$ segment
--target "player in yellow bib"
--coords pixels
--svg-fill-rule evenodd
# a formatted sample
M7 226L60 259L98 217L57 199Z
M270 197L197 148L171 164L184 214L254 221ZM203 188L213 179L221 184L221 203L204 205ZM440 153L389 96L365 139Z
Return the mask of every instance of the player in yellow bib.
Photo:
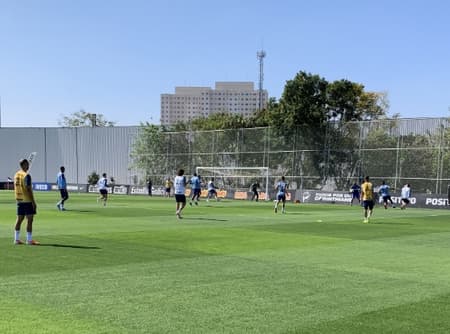
M369 176L365 176L365 181L361 186L361 199L363 203L364 211L364 223L369 223L369 220L372 214L374 206L374 202L373 185L370 181Z
M29 167L29 163L27 159L22 159L19 163L21 169L16 172L14 179L15 198L17 203L17 216L15 228L14 244L19 245L25 243L20 240L20 231L21 225L25 217L27 218L27 234L26 243L30 245L39 245L39 242L32 239L32 225L37 206L33 194L31 177L28 173Z

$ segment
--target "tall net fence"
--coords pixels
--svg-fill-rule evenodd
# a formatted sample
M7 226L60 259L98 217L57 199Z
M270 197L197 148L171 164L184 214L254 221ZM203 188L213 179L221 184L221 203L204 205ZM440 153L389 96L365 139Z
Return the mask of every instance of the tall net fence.
M165 132L157 150L149 154L148 158L155 166L149 176L156 182L174 174L178 168L184 168L187 174L194 172L197 166L236 167L258 167L263 166L269 168L269 183L274 184L284 174L293 189L347 190L353 182L360 182L364 176L370 175L375 184L380 184L383 179L394 189L399 189L406 183L410 183L415 191L440 194L446 193L450 178L450 127L449 120L443 117L437 119L405 119L339 123L331 123L322 128L298 127L293 130L282 130L268 127L259 128L207 131ZM255 177L255 179L248 178L249 185L255 181L263 182Z

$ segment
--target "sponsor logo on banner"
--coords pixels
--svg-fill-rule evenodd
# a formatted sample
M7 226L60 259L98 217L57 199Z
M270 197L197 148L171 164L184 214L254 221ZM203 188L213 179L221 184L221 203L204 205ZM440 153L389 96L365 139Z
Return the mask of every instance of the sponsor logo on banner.
M47 183L32 183L32 186L33 190L38 191L50 191L51 189L51 184Z
M427 197L425 200L425 205L430 206L448 206L449 204L448 198L433 198Z
M137 186L131 186L130 190L130 194L136 195L148 195L148 189L147 187Z
M310 199L311 195L311 193L307 191L303 193L302 198L302 202L306 202Z
M127 194L128 192L128 187L123 185L117 186L117 185L113 187L113 190L114 194Z
M345 192L338 193L334 192L316 192L315 194L314 201L319 201L332 203L339 202L350 203L352 198L352 195Z
M234 195L234 199L246 200L248 198L247 196L247 192L240 191L236 191Z
M99 191L97 186L95 185L89 185L88 190L89 193L98 193ZM107 187L107 190L110 195L112 192L113 191L111 187Z

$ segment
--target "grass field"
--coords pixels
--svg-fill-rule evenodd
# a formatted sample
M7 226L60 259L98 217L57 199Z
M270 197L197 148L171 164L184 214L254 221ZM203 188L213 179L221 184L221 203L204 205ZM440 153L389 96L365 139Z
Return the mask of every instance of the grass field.
M450 333L450 210L409 209L405 210L376 208L371 224L362 224L362 208L336 205L304 205L288 204L286 215L272 213L272 203L239 201L201 202L199 207L186 207L183 221L175 218L173 199L113 196L105 208L96 202L94 195L72 194L66 205L68 212L56 211L57 193L37 193L38 209L34 227L34 238L41 242L42 246L16 246L12 245L15 208L12 192L2 191L0 195L0 333L319 333ZM26 236L22 226L22 240Z

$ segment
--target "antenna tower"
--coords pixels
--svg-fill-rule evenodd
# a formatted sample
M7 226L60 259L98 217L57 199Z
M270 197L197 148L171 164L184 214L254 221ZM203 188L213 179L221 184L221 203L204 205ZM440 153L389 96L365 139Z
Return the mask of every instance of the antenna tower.
M263 60L266 55L266 52L263 50L261 50L257 52L257 57L259 61L259 110L262 110L263 108L263 82L264 78L263 65Z

